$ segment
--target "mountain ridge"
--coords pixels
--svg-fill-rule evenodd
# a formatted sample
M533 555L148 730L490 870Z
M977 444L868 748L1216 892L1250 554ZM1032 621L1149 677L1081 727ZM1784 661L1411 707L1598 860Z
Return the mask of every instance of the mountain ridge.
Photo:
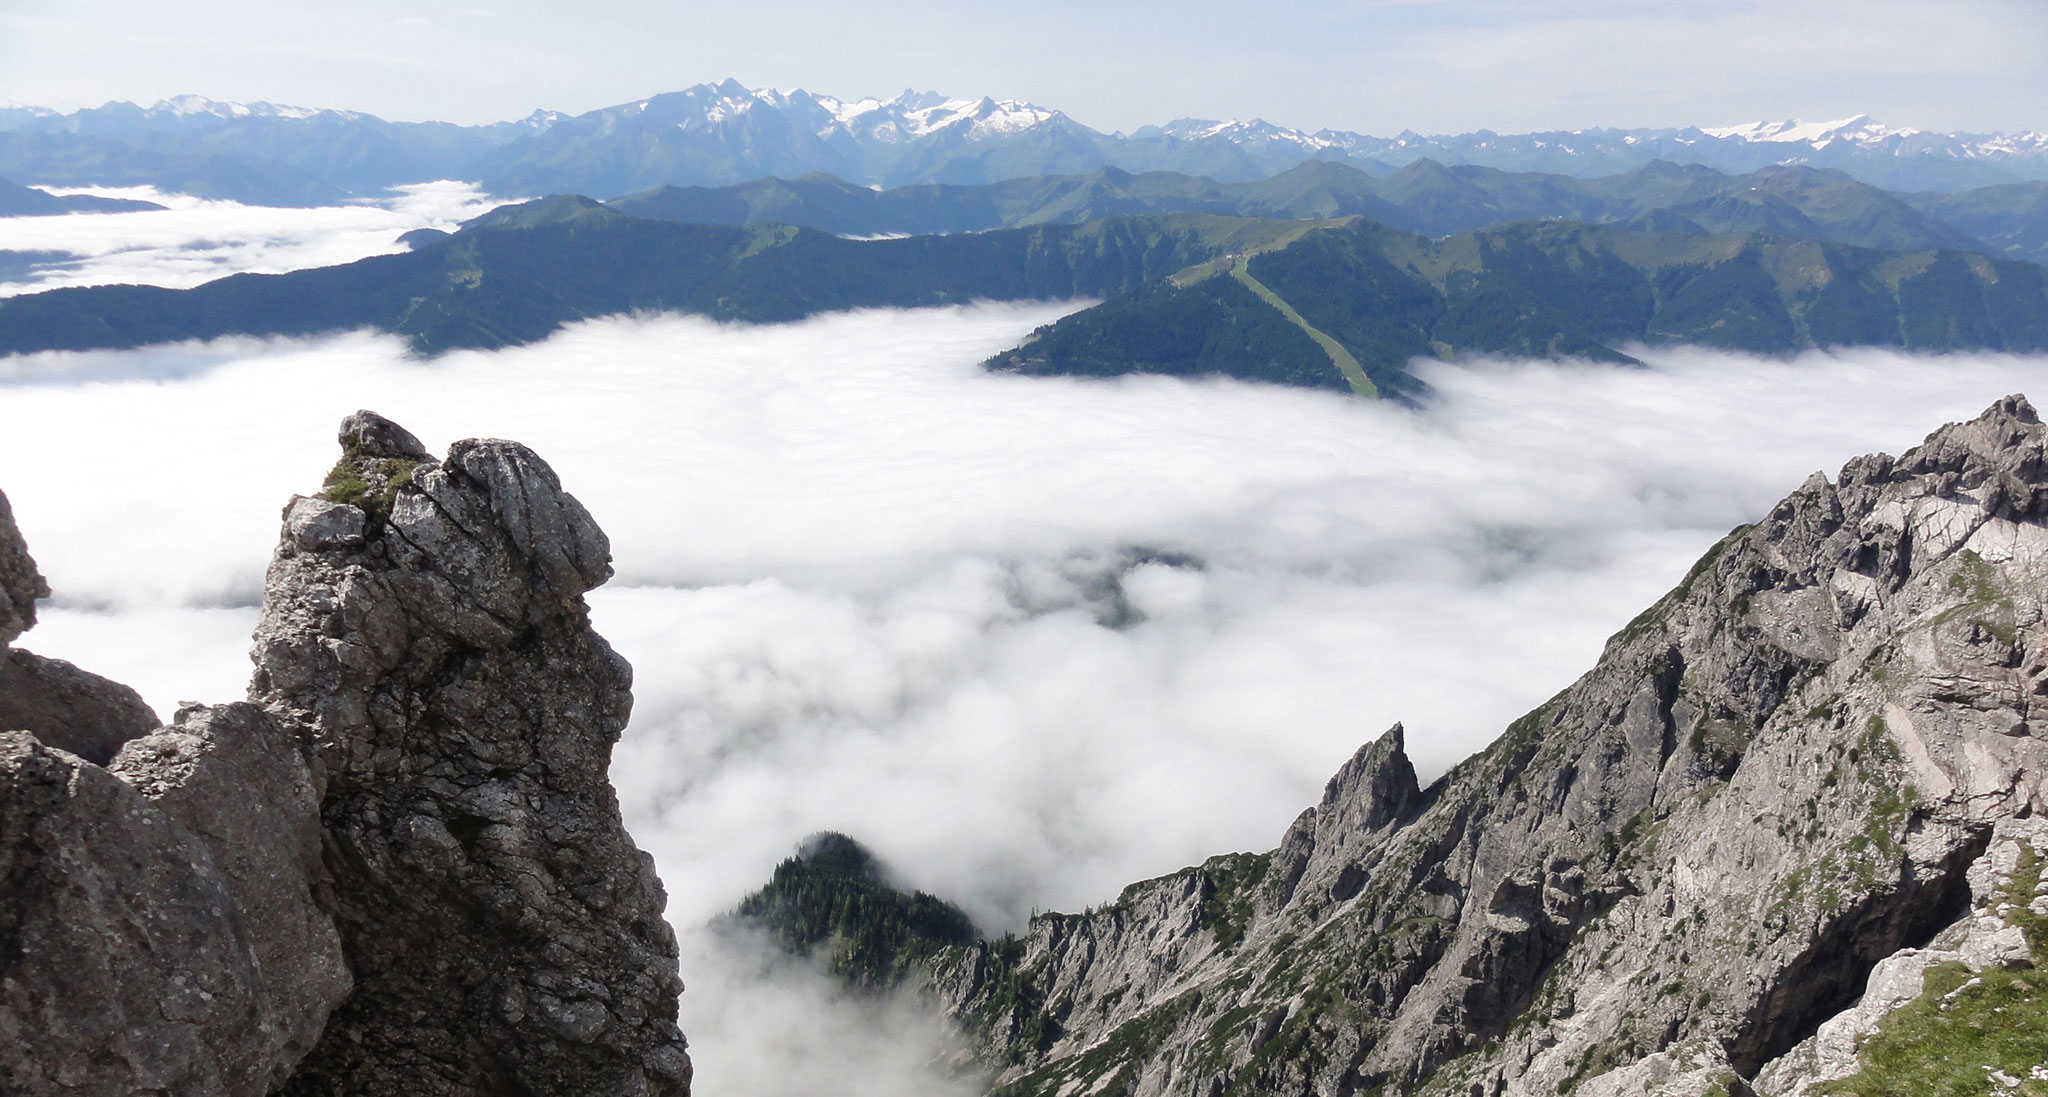
M1425 158L1379 177L1333 161L1307 161L1266 179L1233 183L1169 172L1129 173L1111 166L1084 175L1032 177L978 185L929 184L877 190L821 173L757 180L720 188L663 186L603 203L614 210L653 219L712 224L785 223L851 236L976 231L1051 223L1078 223L1103 217L1178 212L1301 219L1363 216L1405 231L1440 237L1526 220L1567 219L1660 231L1715 233L1754 231L1883 249L1952 248L2032 261L2048 260L2048 230L2035 192L2048 184L2026 184L1946 195L1897 194L1864 184L1834 169L1776 165L1733 177L1704 166L1655 161L1620 175L1582 179L1542 173L1505 172L1473 165L1447 166ZM1944 213L2000 235L1996 246L1941 219Z
M1124 133L1097 131L1052 108L986 96L951 98L927 92L854 100L802 91L750 88L730 79L573 114L538 109L524 119L469 126L438 122L392 122L354 111L215 102L186 95L147 108L119 102L63 114L26 107L0 111L0 173L38 183L83 185L149 182L171 190L277 206L318 203L438 178L470 179L503 194L572 191L613 197L661 185L725 185L762 177L827 171L861 184L974 183L1045 174L1083 174L1108 165L1131 171L1172 170L1235 181L1264 178L1308 159L1336 159L1377 174L1421 158L1577 176L1612 174L1658 159L1701 163L1737 173L1784 161L1836 168L1888 189L1940 191L2048 178L2048 134L1941 134L1850 119L1855 124L1648 128L1380 137L1330 130L1311 133L1263 122L1181 120Z

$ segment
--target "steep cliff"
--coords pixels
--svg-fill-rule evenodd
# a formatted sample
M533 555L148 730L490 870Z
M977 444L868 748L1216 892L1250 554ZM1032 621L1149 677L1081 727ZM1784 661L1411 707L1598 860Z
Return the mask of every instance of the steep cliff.
M940 952L923 972L921 988L977 1035L1001 1092L1015 1094L1665 1094L1830 1092L1828 1080L1887 1068L1872 1058L1959 1009L1999 1010L2014 1039L1963 1044L1957 1060L1978 1079L2048 1060L2048 1002L2011 972L2033 962L2048 927L2037 859L2048 850L2048 702L2048 433L2024 399L2009 397L1972 422L1944 427L1906 455L1852 460L1833 483L1817 474L1757 523L1731 532L1676 588L1611 639L1596 667L1428 788L1419 787L1398 726L1360 751L1269 853L1231 855L1129 888L1107 908L1035 918L1023 937ZM1865 1075L1844 1092L1901 1094Z
M651 862L625 835L605 770L630 706L630 670L589 626L582 593L610 576L607 540L541 459L513 442L460 441L438 462L397 425L363 412L343 422L343 456L324 496L293 499L271 568L255 648L251 703L183 709L163 728L127 687L10 648L0 669L0 1017L0 1092L28 1096L142 1093L244 1097L278 1093L459 1097L687 1095L691 1069L676 1019L676 954ZM49 593L0 497L0 640L10 642L34 622L34 600Z

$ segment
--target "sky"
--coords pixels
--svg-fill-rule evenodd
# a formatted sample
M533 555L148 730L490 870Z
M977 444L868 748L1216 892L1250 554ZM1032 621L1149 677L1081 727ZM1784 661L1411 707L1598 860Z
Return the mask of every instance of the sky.
M579 112L720 79L857 98L911 89L1030 100L1102 130L1128 130L1181 117L1252 118L1308 130L1332 128L1378 135L1626 126L1723 125L1798 117L1812 122L1868 114L1890 125L1992 133L2048 128L2048 5L2036 0L1276 0L1256 6L1215 0L1045 1L1029 4L759 2L600 0L574 5L532 0L369 0L343 5L231 0L0 0L0 100L69 110L122 98L145 103L179 94L362 110L395 119L479 123L520 117L537 108Z

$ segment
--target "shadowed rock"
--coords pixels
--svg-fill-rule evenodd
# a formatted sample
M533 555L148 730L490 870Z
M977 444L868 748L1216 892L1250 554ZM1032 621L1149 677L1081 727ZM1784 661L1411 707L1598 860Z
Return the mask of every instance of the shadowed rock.
M344 418L338 432L338 440L346 453L376 458L396 458L422 461L431 459L431 455L417 437L394 422L368 410L362 410Z
M46 745L71 752L88 761L104 766L124 744L158 726L159 720L134 689L83 670L66 661L42 657L21 649L0 649L0 729L31 731Z
M35 624L35 601L50 595L50 589L29 554L4 492L0 492L0 645L9 644Z

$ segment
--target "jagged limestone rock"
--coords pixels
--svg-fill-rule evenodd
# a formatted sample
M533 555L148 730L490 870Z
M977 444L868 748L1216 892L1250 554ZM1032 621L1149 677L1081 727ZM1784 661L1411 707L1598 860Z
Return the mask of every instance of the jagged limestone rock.
M2042 882L2039 866L2048 862L2048 818L2004 818L1995 825L1992 843L1967 872L1973 900L1968 913L1937 936L1928 947L1903 949L1875 966L1857 1003L1821 1025L1814 1035L1759 1071L1752 1088L1763 1097L1806 1097L1817 1086L1850 1078L1863 1069L1862 1049L1906 1008L1931 995L1953 1010L1951 996L1930 978L1941 968L1960 966L1967 977L1955 981L1965 988L1996 969L2033 969L2048 952L2048 940L2030 940L2022 920L2048 918L2048 882ZM1989 1063L1961 1063L1983 1077L1996 1067ZM2000 1018L2017 1030L2029 1020L2008 1014ZM2014 1077L2037 1083L2043 1079L2022 1067ZM2033 1020L2038 1032L2039 1015L2048 1011L2037 1004ZM1936 1089L1930 1078L1924 1088Z
M256 706L186 709L174 725L129 742L106 769L15 730L0 735L0 906L0 1091L25 1096L158 1093L197 1097L264 1097L297 1065L350 985L333 925L311 895L319 843L316 778L296 743Z
M346 454L372 458L393 458L421 461L431 460L431 454L416 436L394 422L368 410L361 410L343 419L336 438Z
M344 456L324 498L300 498L288 509L257 638L256 704L185 708L162 730L135 692L64 663L0 646L0 931L0 1091L26 1096L164 1092L185 1097L260 1097L270 1094L687 1095L690 1068L675 1018L675 950L649 860L625 838L605 769L630 705L630 669L589 629L581 594L610 575L607 541L540 459L513 443L464 441L438 464L404 430L366 411L343 422ZM33 621L33 600L48 594L0 498L0 605L8 640Z
M2048 445L2034 409L2012 396L1971 422L1947 426L1901 458L1859 457L1832 482L1816 474L1757 524L1733 531L1669 594L1611 639L1597 667L1428 788L1415 790L1398 731L1359 753L1271 856L1226 858L1132 887L1108 909L1036 918L1018 946L962 948L931 963L924 988L978 1034L1005 1093L1283 1094L1737 1093L1857 1001L1879 965L1971 916L1972 876L2002 826L2048 808ZM1763 1081L1792 1086L1790 1066Z
M582 594L611 575L607 539L539 457L511 441L463 440L435 463L407 432L367 412L343 423L344 454L325 498L295 500L267 577L265 605L255 640L252 696L317 747L327 778L323 809L334 910L357 987L283 1092L292 1095L466 1097L521 1093L600 1097L687 1094L691 1069L676 1018L676 949L651 861L625 835L607 775L608 758L630 710L630 669L590 627Z

